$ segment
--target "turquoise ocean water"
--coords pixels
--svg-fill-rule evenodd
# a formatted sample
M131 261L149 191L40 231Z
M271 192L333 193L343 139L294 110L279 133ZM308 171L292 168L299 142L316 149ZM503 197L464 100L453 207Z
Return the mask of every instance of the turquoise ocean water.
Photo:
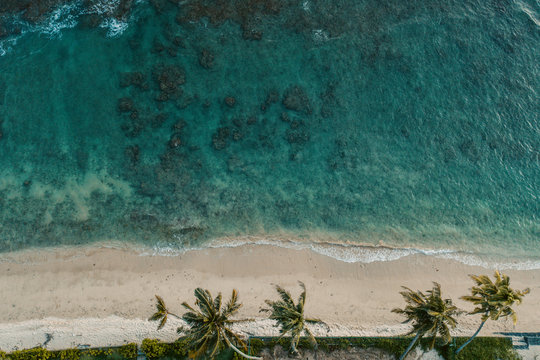
M0 40L0 251L117 241L155 249L180 249L207 246L219 238L224 245L249 236L287 240L299 245L324 243L329 254L333 243L345 259L357 244L441 252L498 262L540 264L540 3L536 0L441 1L365 0L201 1L181 2L152 0L136 2L123 19L94 14L82 0L58 7L33 25L14 15L4 22L16 30ZM392 250L374 247L372 251L390 259Z

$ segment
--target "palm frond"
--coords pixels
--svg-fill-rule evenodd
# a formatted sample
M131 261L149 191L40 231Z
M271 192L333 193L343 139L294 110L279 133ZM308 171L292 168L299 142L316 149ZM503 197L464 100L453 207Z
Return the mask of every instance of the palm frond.
M245 343L228 327L233 321L229 317L235 313L242 305L238 300L238 294L237 290L233 290L231 297L227 303L223 305L222 295L218 294L215 299L207 289L198 288L193 292L196 300L194 307L185 302L182 305L187 311L182 317L189 327L186 331L186 335L188 340L189 356L192 358L214 358L223 348L231 346L235 351L239 351L233 344L233 342L246 349ZM228 340L232 338L232 343Z
M307 324L322 323L322 321L318 319L304 318L304 310L306 298L306 289L304 284L298 281L302 291L299 297L297 305L295 304L290 293L277 284L275 287L280 299L276 301L266 300L265 302L268 307L260 310L262 312L270 313L269 318L276 321L276 326L280 328L280 338L290 333L291 338L291 351L295 352L299 340L301 335L305 330L309 337L311 333L306 326Z
M434 282L432 288L424 293L420 291L415 291L403 286L404 291L400 292L404 299L407 305L404 309L397 308L392 310L392 312L405 316L403 323L412 323L412 330L407 334L416 334L420 336L428 335L433 337L431 344L433 346L437 334L441 334L441 336L446 337L450 334L449 327L454 328L458 322L453 318L462 312L455 306L454 306L451 299L443 299L441 296L441 289L439 284Z
M156 299L156 312L147 320L152 321L160 321L160 322L157 329L159 330L164 327L165 323L166 324L169 312L165 304L165 303L161 297L157 295L155 295Z
M196 298L196 303L198 306L201 312L207 316L211 317L215 314L214 309L212 296L209 291L201 288L197 288L196 290L195 288L194 294Z
M163 317L158 326L157 330L159 330L164 327L167 321L167 317L165 317L167 316Z
M517 321L517 317L513 309L510 308L515 304L518 305L522 302L522 297L530 292L528 288L521 291L510 288L510 277L498 271L495 271L494 277L496 281L492 281L487 275L469 275L476 285L471 288L471 295L463 296L460 298L477 306L474 310L470 311L469 314L482 314L482 322L488 319L497 320L501 317L511 316L513 321Z
M275 286L275 287L283 302L289 306L294 306L294 301L293 301L290 293L280 286L278 285Z
M227 317L234 315L242 305L242 304L238 302L238 293L236 289L233 289L230 300L227 303L223 312L223 315Z

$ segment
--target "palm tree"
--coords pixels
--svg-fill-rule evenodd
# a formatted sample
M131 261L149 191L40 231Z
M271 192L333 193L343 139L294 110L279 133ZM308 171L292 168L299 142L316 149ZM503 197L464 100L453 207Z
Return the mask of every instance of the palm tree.
M186 332L191 358L197 358L202 356L212 359L224 348L229 347L245 358L256 360L262 360L262 358L248 355L241 351L232 343L235 343L247 351L247 347L243 340L228 327L239 320L228 319L238 311L242 304L238 302L238 292L234 289L232 293L231 298L222 309L222 296L220 292L214 299L209 291L198 287L194 292L196 299L195 303L199 309L198 311L185 302L181 305L188 310L181 318L189 327ZM157 296L157 310L149 320L156 321L160 320L158 330L164 326L167 320L167 315L180 318L176 315L169 312L161 298ZM178 332L183 330L179 327Z
M470 274L471 279L477 284L471 288L471 295L461 297L461 299L471 302L478 307L468 314L482 314L482 321L476 332L456 351L456 355L477 336L485 323L488 319L497 320L501 317L511 316L515 325L517 321L517 317L514 311L511 307L514 303L521 304L523 296L529 293L528 288L521 291L513 289L509 287L510 280L508 276L495 271L495 283L486 275L475 276Z
M178 319L182 319L179 316L169 312L168 309L165 304L163 299L159 296L155 295L157 301L156 308L156 312L147 320L152 321L160 321L157 330L159 330L164 327L168 319L169 315Z
M306 292L305 285L299 281L302 292L299 297L298 304L295 305L290 293L277 284L275 287L282 300L276 301L266 300L265 303L270 307L261 309L260 311L270 313L269 318L277 322L276 326L280 326L280 333L282 337L289 333L291 334L291 353L298 354L297 348L300 337L304 332L308 337L311 343L315 346L317 345L315 338L306 325L319 323L327 325L318 319L304 317L304 309L306 298Z
M451 299L442 299L440 285L435 282L432 290L428 290L426 295L420 291L414 291L404 286L405 291L400 292L408 305L403 309L396 308L391 311L408 317L403 323L407 323L412 322L413 328L408 335L416 333L416 335L404 353L401 355L400 360L403 360L419 338L427 334L433 337L430 348L434 347L437 334L440 334L446 343L450 342L451 338L449 327L455 328L457 323L454 317L461 314L457 307L453 305Z

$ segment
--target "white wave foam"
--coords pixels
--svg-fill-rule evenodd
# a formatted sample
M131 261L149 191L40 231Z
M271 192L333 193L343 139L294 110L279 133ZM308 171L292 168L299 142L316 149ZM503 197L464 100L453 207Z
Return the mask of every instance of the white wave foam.
M536 26L540 27L540 20L538 14L529 5L522 1L517 1L518 6L529 18Z
M71 3L62 5L52 11L49 16L42 21L36 24L28 23L18 18L12 20L13 25L18 27L21 31L18 35L9 38L0 42L0 56L3 56L10 52L15 44L17 39L27 33L36 33L43 34L50 38L60 38L62 35L62 30L74 28L79 22L79 18L83 15L95 14L105 17L99 26L107 30L106 37L115 37L121 35L128 28L130 19L118 19L114 17L115 12L120 4L120 0L103 0L94 2L91 7L85 8L84 4L82 0L77 0ZM139 0L134 3L139 5L146 0Z
M320 29L315 29L317 30L313 30L313 40L319 42L324 42L329 40L330 38L329 34L326 30Z
M52 37L57 36L61 36L61 30L75 27L78 23L77 19L79 15L79 3L74 3L72 4L65 4L54 10L44 23L40 24L36 28L40 33L48 35Z
M109 37L116 37L122 34L129 26L128 22L124 21L121 21L115 18L106 18L99 26L102 28L108 28L106 36Z
M103 0L99 1L93 2L92 6L85 10L85 13L90 14L98 14L100 15L105 14L112 15L120 4L120 0Z
M6 54L10 51L11 51L13 46L16 45L16 44L18 37L14 37L14 38L7 39L0 41L0 56L4 56Z
M522 260L510 262L504 260L466 252L449 249L394 248L382 245L378 246L372 245L360 245L345 243L313 242L298 240L283 239L278 237L239 237L233 238L218 239L202 247L191 247L180 249L172 245L156 246L151 249L138 249L140 256L176 256L194 250L203 250L209 248L232 248L249 245L266 245L298 250L307 250L348 263L367 263L393 261L409 256L418 254L457 261L466 265L482 267L488 269L509 270L529 270L540 269L540 259Z
M179 256L188 252L208 249L231 248L253 245L272 246L296 250L307 250L348 263L367 263L393 261L412 255L421 255L432 256L436 258L452 260L471 266L477 266L492 270L531 270L540 269L540 259L533 259L509 261L509 259L488 257L482 255L447 249L394 248L382 245L364 245L345 243L317 242L309 242L301 239L271 236L245 236L232 238L220 238L201 246L192 246L180 248L175 244L160 244L153 246L146 246L135 243L108 239L88 245L45 248L39 248L40 251L54 251L70 249L74 251L72 256L84 256L84 248L103 248L132 251L141 256ZM8 254L0 254L0 262L14 260ZM19 252L31 252L36 249L26 249ZM36 263L36 259L32 259L32 263Z
M46 35L51 38L60 37L62 29L67 29L75 27L78 22L78 18L81 13L81 2L77 1L69 4L64 4L53 10L47 18L40 22L35 24L28 23L18 18L12 20L13 25L20 29L20 33L16 36L3 41L3 42L16 40L26 33L40 33Z

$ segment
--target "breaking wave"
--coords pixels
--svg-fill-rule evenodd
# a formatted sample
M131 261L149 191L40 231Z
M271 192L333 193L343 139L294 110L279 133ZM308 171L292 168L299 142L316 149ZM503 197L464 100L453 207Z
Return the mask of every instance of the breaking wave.
M91 6L85 7L83 0L79 0L71 3L61 5L50 12L46 18L36 23L30 23L21 19L19 15L15 15L6 21L9 27L18 29L17 33L6 38L0 41L0 56L3 56L10 52L17 43L18 39L28 33L36 33L44 35L50 38L61 38L63 29L71 29L79 24L81 16L90 15L98 15L101 19L98 27L106 30L106 37L117 37L124 33L129 26L132 16L121 18L115 15L120 5L120 0L103 0L92 3ZM134 3L137 4L144 2L140 0Z
M297 250L309 250L322 255L330 257L343 262L352 263L367 263L393 261L412 255L422 255L457 261L466 265L483 267L488 269L509 270L527 270L540 269L540 260L507 259L486 255L470 253L449 249L424 249L408 247L399 248L382 245L369 245L359 244L303 241L299 239L285 239L277 237L257 237L248 236L234 238L218 239L205 246L180 249L173 246L157 245L149 249L137 249L142 256L176 256L194 250L203 250L207 248L232 248L253 245L273 246Z

